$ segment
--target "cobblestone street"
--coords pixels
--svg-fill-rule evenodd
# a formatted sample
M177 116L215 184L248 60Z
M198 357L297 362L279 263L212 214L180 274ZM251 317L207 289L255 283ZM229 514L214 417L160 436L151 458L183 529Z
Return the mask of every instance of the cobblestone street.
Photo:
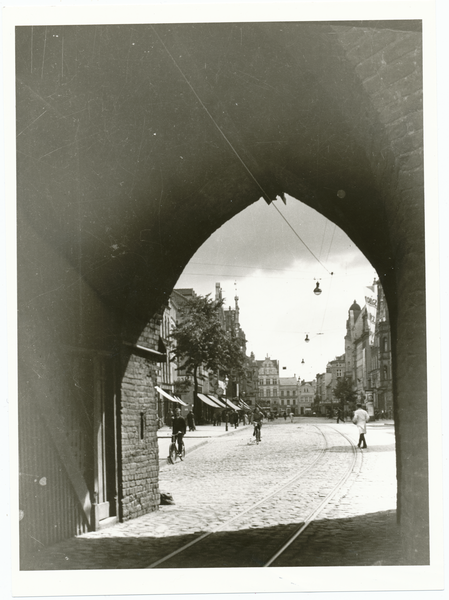
M282 545L331 490L345 479L332 498L299 537L272 566L401 565L401 554L396 519L396 492L394 428L391 423L376 422L368 426L367 451L354 450L348 439L357 442L357 429L350 423L338 424L326 419L296 418L294 423L279 420L262 426L262 444L251 443L251 427L241 427L224 435L224 427L214 429L209 438L186 439L187 454L184 461L169 466L162 460L167 447L164 438L160 442L161 463L160 491L172 494L175 504L160 507L158 511L113 527L84 535L42 550L39 555L22 566L26 569L122 569L155 567L166 568L263 566L275 547ZM155 563L178 548L201 536L212 532L205 540L159 565Z

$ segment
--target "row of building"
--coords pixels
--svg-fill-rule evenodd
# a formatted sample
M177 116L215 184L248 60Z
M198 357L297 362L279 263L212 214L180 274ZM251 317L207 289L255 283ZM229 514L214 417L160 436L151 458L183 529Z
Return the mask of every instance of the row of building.
M367 405L368 412L391 415L393 406L391 336L388 309L384 293L379 281L375 280L372 285L367 287L363 308L356 301L349 307L344 342L344 352L327 363L325 372L316 374L316 379L309 382L295 378L279 378L279 362L268 357L263 361L256 361L259 367L259 400L261 404L276 410L291 412L300 415L313 413L322 415L333 413L339 406L339 401L335 396L335 388L342 378L350 379L355 401ZM354 409L354 402L346 407L348 411Z
M387 303L380 281L375 280L372 285L367 287L364 306L360 307L356 301L350 306L346 323L345 350L343 354L330 361L327 365L325 373L317 374L316 383L316 397L315 404L322 414L331 411L337 404L334 392L339 380L343 377L350 379L356 401L366 405L369 412L390 415L393 409L391 334Z
M356 301L349 307L344 342L344 352L327 363L325 372L317 374L313 381L306 381L298 377L281 377L279 361L268 356L258 361L253 353L246 357L245 377L231 377L221 380L214 374L203 368L198 373L200 398L194 398L192 379L185 375L176 363L172 362L168 352L166 361L161 364L158 386L169 396L159 394L158 415L161 423L169 421L172 408L169 397L179 399L185 411L193 407L198 423L211 421L216 407L207 402L202 396L218 398L220 409L226 399L243 409L259 406L274 413L292 412L296 415L321 414L333 413L339 403L335 395L335 388L342 378L349 378L357 400L365 404L371 412L390 414L392 410L392 387L391 336L386 299L380 284L376 279L371 286L366 287L365 302L362 308ZM161 324L161 338L168 346L170 334L177 322L183 303L195 295L195 290L189 289L174 289L164 313ZM246 338L240 323L239 299L236 295L234 307L221 308L220 318L223 328L227 331L233 330L246 354ZM218 282L215 288L215 300L222 300L222 290ZM346 406L350 411L354 406Z

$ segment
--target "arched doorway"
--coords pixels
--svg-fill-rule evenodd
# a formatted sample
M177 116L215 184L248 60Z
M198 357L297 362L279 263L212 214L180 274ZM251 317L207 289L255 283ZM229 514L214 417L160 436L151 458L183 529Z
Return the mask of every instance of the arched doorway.
M423 195L421 35L418 23L297 23L17 28L17 115L19 260L19 353L25 368L21 375L21 397L25 407L37 396L57 400L54 384L61 346L103 351L116 358L121 423L133 444L148 443L138 437L144 423L154 428L153 399L134 390L135 377L153 380L152 363L158 356L138 349L143 333L150 348L158 348L153 329L160 309L192 254L217 228L262 196L268 203L285 192L307 204L343 228L377 270L390 308L399 484L398 504L407 552L412 563L427 561L428 517L427 428ZM136 515L157 503L157 482L150 485L142 506L122 486L124 517ZM123 475L128 443L122 435L118 447ZM56 382L64 390L65 376L59 375ZM89 492L81 484L79 497Z

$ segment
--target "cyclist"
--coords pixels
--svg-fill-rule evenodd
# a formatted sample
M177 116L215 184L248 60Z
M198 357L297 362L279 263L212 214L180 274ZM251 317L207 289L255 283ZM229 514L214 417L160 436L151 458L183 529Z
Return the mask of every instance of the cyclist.
M253 414L254 431L253 435L257 438L259 438L258 441L261 441L261 429L264 415L263 414L259 409L260 408L256 407Z
M181 454L183 445L183 438L186 432L186 424L185 420L181 415L181 411L179 407L175 407L175 415L172 422L172 434L175 442L177 440L178 449L178 453Z

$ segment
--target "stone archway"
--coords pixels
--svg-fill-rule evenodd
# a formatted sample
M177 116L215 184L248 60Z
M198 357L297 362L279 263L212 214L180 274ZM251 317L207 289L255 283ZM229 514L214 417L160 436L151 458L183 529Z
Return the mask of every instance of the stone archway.
M269 202L285 192L314 208L341 227L372 263L380 277L390 308L397 440L398 505L408 561L421 564L428 560L428 503L422 107L421 32L417 22L297 23L38 27L17 29L17 116L19 264L19 352L23 366L20 383L22 403L30 403L36 394L52 406L68 384L55 366L61 361L56 347L78 347L118 357L122 340L134 344L160 309L191 255L218 227L262 196ZM122 400L133 380L128 355L118 367ZM121 411L124 422L152 410L139 399L128 415ZM121 491L129 506L135 501L144 513L151 505ZM141 362L136 377L154 377ZM127 446L122 438L119 447L123 462Z

